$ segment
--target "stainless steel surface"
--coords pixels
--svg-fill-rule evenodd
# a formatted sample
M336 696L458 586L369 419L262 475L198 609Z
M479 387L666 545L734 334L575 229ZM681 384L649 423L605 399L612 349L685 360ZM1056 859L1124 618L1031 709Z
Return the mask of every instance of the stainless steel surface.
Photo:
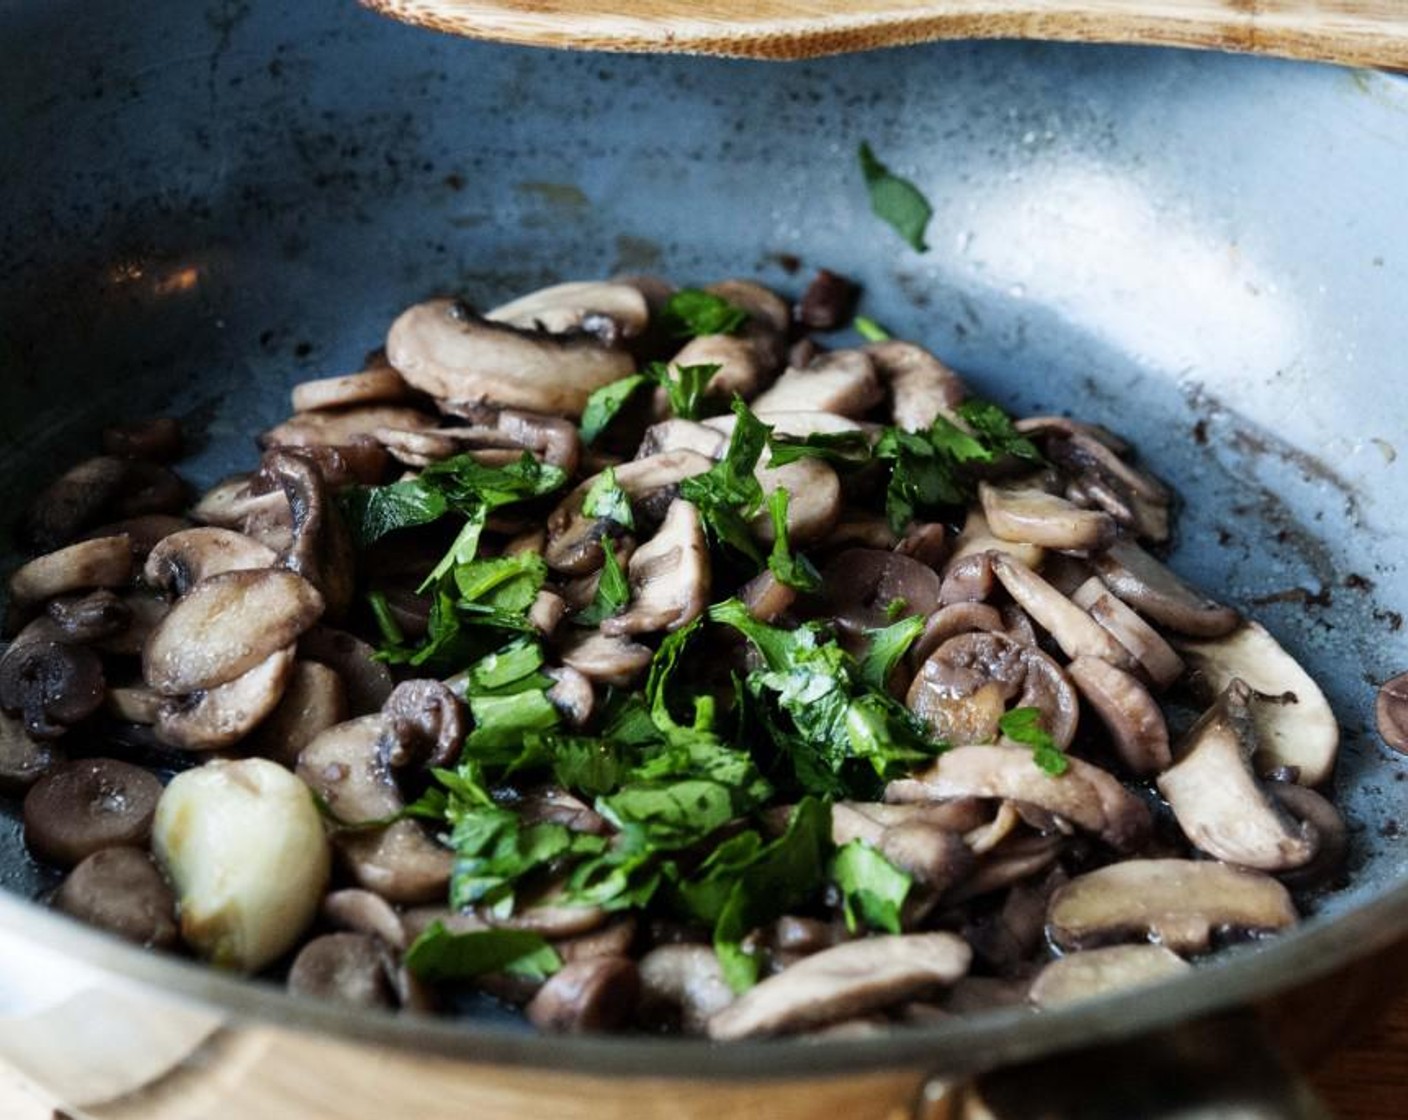
M1204 54L1005 43L953 44L797 65L565 55L477 45L392 25L349 5L230 2L93 5L0 1L0 494L10 511L114 417L175 411L202 435L186 472L202 484L252 459L251 433L281 417L295 381L354 368L401 306L433 292L456 291L485 304L551 279L647 269L698 282L739 271L795 292L806 278L785 268L790 257L852 275L866 284L865 313L933 348L1014 411L1071 410L1127 434L1186 497L1175 567L1235 602L1255 611L1322 680L1346 731L1337 784L1354 830L1351 885L1320 900L1304 928L1259 948L1234 952L1165 989L1042 1015L996 1014L878 1042L722 1047L659 1040L535 1039L508 1022L426 1023L294 1003L275 990L118 945L21 900L45 884L19 846L12 805L0 831L0 922L13 935L225 1012L431 1053L583 1071L751 1077L896 1066L982 1067L1164 1024L1257 997L1330 970L1408 931L1408 847L1400 835L1408 760L1385 749L1372 732L1373 685L1408 665L1402 486L1408 395L1397 388L1408 335L1402 304L1408 256L1408 82L1390 75ZM915 256L868 213L853 152L863 138L934 201L930 253Z

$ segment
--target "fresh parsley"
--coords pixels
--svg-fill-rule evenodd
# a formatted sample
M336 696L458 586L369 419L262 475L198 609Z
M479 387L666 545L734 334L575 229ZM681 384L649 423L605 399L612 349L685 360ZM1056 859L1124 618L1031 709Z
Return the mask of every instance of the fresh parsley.
M890 340L892 336L884 327L868 317L857 315L853 321L853 327L867 342L878 342Z
M574 621L580 626L598 626L604 619L614 616L624 608L630 599L630 590L628 578L620 563L614 548L608 546L603 549L603 566L592 603L575 616Z
M580 434L584 443L590 445L595 441L641 387L647 385L657 386L664 391L673 417L698 421L706 412L706 391L713 377L721 367L713 363L688 364L684 365L653 361L642 371L610 383L596 390L588 397L580 427Z
M1020 707L1009 710L1000 718L998 726L1000 733L1015 742L1030 746L1033 751L1033 760L1040 769L1052 776L1060 776L1069 769L1069 760L1043 725L1043 716L1040 709L1033 707Z
M768 505L774 536L773 546L767 562L768 568L779 582L789 587L805 592L815 592L821 588L821 577L814 565L805 555L793 553L790 546L787 518L789 502L789 494L786 488L779 487L769 496Z
M717 294L700 289L684 288L671 294L660 314L660 321L671 335L678 338L688 338L711 335L729 335L738 333L750 319L747 311L732 304Z
M725 545L762 567L766 561L751 531L750 522L762 505L763 491L755 472L771 431L741 400L735 399L733 406L736 422L725 454L709 471L683 480L680 486L680 496L696 505L706 532L716 543Z
M586 517L610 520L623 529L630 530L636 528L629 496L619 484L613 467L607 466L597 477L588 490L583 500L582 511Z
M562 966L561 958L544 938L531 932L507 929L488 929L457 933L451 932L440 922L433 922L409 947L404 958L406 966L420 979L432 982L464 980L488 973L504 972L530 980L544 980Z
M933 212L931 205L913 183L892 173L874 154L868 143L861 142L858 153L862 175L869 194L871 208L874 214L888 224L909 244L918 252L926 252L925 233Z
M831 862L828 877L838 886L843 902L843 910L848 931L855 934L862 925L893 934L902 933L901 920L902 909L913 883L912 876L892 864L880 851L860 840L853 840L838 848Z
M580 435L583 443L590 445L596 440L635 393L648 379L643 373L629 375L599 388L591 393L585 406L580 427Z

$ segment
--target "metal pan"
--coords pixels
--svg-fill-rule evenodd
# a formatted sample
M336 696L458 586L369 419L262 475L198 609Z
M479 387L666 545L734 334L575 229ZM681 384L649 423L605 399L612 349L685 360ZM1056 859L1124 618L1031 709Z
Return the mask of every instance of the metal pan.
M424 1116L472 1102L480 1114L687 1111L807 1114L835 1106L881 1116L934 1074L975 1070L1165 1027L1287 990L1382 948L1408 930L1408 846L1399 836L1407 768L1372 732L1374 686L1408 664L1408 583L1399 571L1408 525L1400 493L1408 398L1398 385L1408 331L1401 301L1408 258L1408 82L1383 74L1205 54L1014 43L952 44L796 65L542 53L473 44L391 24L347 4L11 2L0 5L0 426L0 493L11 510L114 417L176 412L203 434L187 473L203 484L251 459L250 434L280 417L296 380L352 368L403 304L448 289L488 302L557 278L650 270L697 281L740 272L790 290L821 264L865 283L867 313L935 349L1013 411L1070 410L1128 435L1185 496L1175 568L1256 612L1321 678L1346 731L1336 785L1353 827L1352 880L1289 937L1228 955L1159 990L1040 1016L990 1014L876 1042L717 1047L679 1041L533 1038L507 1022L424 1022L297 1004L273 989L118 945L25 902L45 885L21 849L12 805L0 831L0 909L9 1015L0 1017L0 1052L101 1115L303 1115L287 1103L317 1101L317 1115L354 1116L434 1084ZM915 255L868 213L853 153L860 140L925 189L935 208L928 254ZM105 1022L116 1006L128 1024L62 1056L76 1022ZM154 1096L123 1095L164 1075ZM141 1037L142 1059L116 1043Z

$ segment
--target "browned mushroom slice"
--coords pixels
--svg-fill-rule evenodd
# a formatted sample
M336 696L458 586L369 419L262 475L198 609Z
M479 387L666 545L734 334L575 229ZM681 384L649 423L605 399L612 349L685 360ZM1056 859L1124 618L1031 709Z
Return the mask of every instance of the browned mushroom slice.
M718 1041L791 1033L828 1024L884 1008L937 987L953 983L968 971L972 953L964 940L948 932L896 936L878 936L842 944L807 957L781 973L763 980L709 1020L708 1035Z
M634 458L642 459L662 453L683 450L692 451L712 459L721 457L727 445L727 437L717 429L691 420L674 418L654 424L647 429Z
M649 665L652 654L649 648L624 638L588 631L567 636L561 647L561 661L596 683L625 687L632 683Z
M1287 889L1268 875L1211 861L1163 860L1125 860L1075 878L1057 892L1048 911L1048 936L1054 945L1068 952L1128 941L1151 940L1181 955L1207 951L1214 933L1265 934L1295 925L1298 916Z
M354 717L377 712L391 695L394 683L388 667L376 658L376 650L367 643L347 632L329 627L315 626L300 637L299 644L299 657L328 666L338 673L346 690L349 714Z
M979 481L978 491L986 519L993 534L1003 540L1037 545L1049 549L1096 550L1106 547L1115 538L1114 520L1106 513L1081 508L1029 481L1015 480L1000 484Z
M1046 447L1049 457L1076 475L1076 481L1089 500L1107 510L1116 520L1139 536L1158 544L1168 539L1171 491L1155 477L1132 466L1118 452L1091 432L1073 431L1066 437L1047 440Z
M906 699L907 707L927 723L936 737L955 744L992 742L998 736L998 723L1011 701L1015 707L1035 707L1041 710L1046 728L1063 749L1073 739L1079 717L1078 695L1060 667L1047 655L998 633L965 633L944 642L924 663L914 679Z
M133 558L130 538L123 535L85 540L29 561L14 572L9 581L12 608L25 608L63 594L86 589L122 587L132 578Z
M337 673L326 665L307 660L296 660L293 665L277 707L256 728L248 743L251 752L271 759L292 768L304 747L322 732L346 720L349 716L345 685Z
M598 476L593 476L574 489L550 515L547 522L549 537L544 553L545 562L554 570L573 575L588 574L600 568L603 562L602 538L611 534L613 523L608 520L589 516L583 512L583 504ZM693 451L679 450L629 462L614 468L617 484L634 504L663 497L672 500L680 481L706 472L714 466L712 460Z
M297 413L400 401L408 396L408 387L400 375L391 367L383 365L349 374L303 382L294 387L292 394L292 409Z
M1098 577L1092 577L1074 590L1071 600L1112 634L1132 655L1147 678L1157 688L1166 688L1182 675L1185 665L1173 648L1135 612L1109 590Z
M374 938L360 933L332 933L315 938L303 946L290 967L287 982L289 993L333 1001L355 1007L370 1008L394 1008L396 1000L388 972L387 952Z
M38 552L49 552L67 544L102 521L155 513L174 514L187 503L186 486L169 469L154 463L103 456L80 462L40 492L29 507L20 525L20 537Z
M657 946L640 959L638 968L641 990L640 1013L646 1025L679 1028L684 1034L697 1035L705 1033L709 1019L733 1002L735 994L728 984L717 956L711 947L698 944L680 943Z
M1030 749L1013 745L973 745L956 747L940 756L932 767L914 778L892 781L886 789L886 801L903 802L968 797L1000 798L1037 806L1095 835L1121 852L1136 850L1147 838L1152 824L1147 807L1110 774L1080 759L1068 758L1068 770L1059 776L1048 774L1035 765Z
M102 446L105 454L122 458L142 459L157 462L170 462L180 457L184 442L179 421L170 417L153 418L108 426L102 431Z
M857 350L837 350L818 356L804 369L788 368L770 388L756 398L753 404L755 412L764 413L807 411L827 412L858 419L881 401L883 395L873 362L867 354Z
M1075 658L1065 669L1087 701L1100 717L1110 734L1111 741L1124 764L1136 775L1148 776L1166 769L1170 761L1168 728L1162 712L1147 690L1131 675L1101 659L1083 656Z
M1408 753L1408 674L1400 674L1385 682L1381 687L1376 697L1375 714L1376 725L1380 736L1390 748L1401 753Z
M1134 988L1148 986L1189 971L1192 966L1162 945L1116 945L1072 954L1047 964L1032 982L1028 994L1029 1000L1038 1007L1051 1008Z
M727 399L735 395L748 399L757 395L776 367L765 362L753 340L747 337L715 334L690 339L671 359L670 364L676 367L710 365L719 367L709 379L706 392L712 396Z
M434 840L419 822L401 819L383 829L339 835L336 842L356 882L363 887L399 904L423 903L444 897L454 862L454 854Z
M546 981L526 1007L525 1014L533 1025L546 1032L574 1034L616 1030L625 1025L633 1014L638 1000L639 980L635 963L627 957L591 957L568 963Z
M995 584L991 563L992 551L983 551L969 554L959 559L950 558L944 566L940 594L940 605L983 602L992 594Z
M1313 679L1258 622L1249 621L1220 639L1200 641L1180 640L1176 644L1200 683L1216 695L1237 678L1268 699L1253 706L1253 717L1258 745L1254 763L1261 774L1283 767L1294 768L1298 783L1315 787L1327 780L1333 770L1339 743L1339 727L1327 700Z
M41 617L24 628L0 657L0 709L9 714L21 713L27 733L42 739L57 738L95 712L102 702L105 686L102 662L88 647L66 643L56 624L47 617Z
M600 632L610 636L632 635L664 630L673 631L697 618L707 605L711 578L710 555L697 508L687 501L676 499L654 537L633 553L627 567L632 598L625 613L601 621Z
M0 712L0 793L15 795L23 793L45 774L63 761L64 753L51 745L35 739L27 733L22 722Z
M180 597L202 580L229 571L272 568L277 560L277 553L243 533L224 528L207 526L176 532L160 541L147 556L142 576L149 585Z
M912 662L922 664L941 646L950 639L966 633L977 632L1003 633L1007 627L1002 615L996 608L985 603L964 601L940 607L928 616L924 629L911 648L910 657Z
M774 622L791 608L797 598L797 590L783 583L769 570L765 569L742 586L737 593L738 597L746 606L751 616L759 621L770 623Z
M883 627L901 618L917 615L929 615L937 609L941 580L932 569L909 557L896 552L865 549L849 549L840 553L825 567L823 587L837 625L844 630L857 634Z
M343 447L370 438L380 429L408 431L423 431L437 426L435 418L417 409L406 406L379 404L342 409L301 412L262 434L259 441L263 448Z
M95 644L110 640L124 633L132 625L133 613L127 602L110 591L105 589L74 596L65 596L53 599L47 604L46 612L57 628L63 640L78 644Z
M1121 540L1112 545L1106 552L1091 559L1100 577L1115 594L1148 618L1178 633L1203 638L1213 638L1225 635L1234 629L1240 620L1238 612L1233 608L1211 601L1185 583L1169 569L1131 541Z
M192 517L199 523L238 530L278 553L291 545L293 515L283 491L255 494L251 487L252 475L242 475L228 479L218 484L204 495L191 511Z
M1054 865L1066 849L1067 837L1057 832L1049 835L1035 834L1016 835L1004 840L991 850L980 855L972 875L956 886L946 901L956 904L1010 888L1046 871Z
M309 460L296 453L276 449L266 454L254 484L255 489L280 489L288 502L292 516L292 541L279 557L280 566L301 576L316 588L323 600L325 613L332 620L338 619L349 606L355 589L356 557L350 535L337 504L329 493L322 474Z
M974 869L974 857L960 833L934 824L926 805L872 805L840 803L833 808L833 842L839 846L858 838L882 853L890 863L911 875L926 898L911 899L919 905L906 907L907 912L921 912L928 909L937 897L967 877Z
M158 739L168 745L191 751L216 750L231 746L241 740L276 709L284 693L294 662L294 646L276 652L254 668L226 683L180 696L161 698L156 710L155 731Z
M946 581L959 565L973 557L995 552L1008 554L1034 571L1042 567L1046 551L1038 545L1011 541L1004 541L995 536L983 512L977 507L969 507L963 528L955 540L952 552L944 568L943 574Z
M863 349L871 358L882 382L888 386L892 402L891 413L894 423L905 431L927 430L940 415L954 419L956 409L968 395L967 388L958 375L929 351L913 343L896 339L866 345Z
M1316 854L1315 833L1291 819L1267 794L1253 774L1250 760L1257 747L1250 688L1235 679L1208 712L1195 724L1177 750L1175 764L1158 777L1157 785L1192 845L1225 862L1266 871L1290 870L1305 864Z
M23 808L25 843L36 857L63 867L72 867L102 848L145 845L150 835L153 817L162 788L160 781L146 769L118 760L101 758L69 761L58 765L36 782L25 797Z
M321 909L324 919L338 928L376 938L393 949L404 950L409 942L401 915L382 897L369 891L355 888L346 888L332 892L324 898Z
M1348 832L1346 822L1335 805L1314 790L1288 782L1275 781L1267 783L1266 790L1276 802L1308 832L1313 832L1316 839L1316 854L1309 862L1288 872L1278 872L1277 877L1293 889L1309 889L1323 886L1334 881L1342 872L1348 847Z
M754 411L772 430L775 436L804 439L812 435L858 433L866 431L866 427L856 421L831 412L817 411L814 406L804 410L767 410L763 412ZM731 436L736 426L737 418L730 414L710 418L702 422L703 426L717 431L727 438Z
M1013 598L1035 622L1050 634L1068 657L1088 656L1102 659L1121 668L1133 667L1133 658L1115 638L1088 615L1028 567L1012 557L999 554L991 559L995 575Z
M264 570L228 572L203 581L182 598L151 634L144 651L143 670L147 685L166 695L185 695L224 684L243 674L293 642L317 621L323 609L322 598L308 581L290 571Z
M638 287L627 283L596 281L576 281L557 284L538 290L499 306L486 313L485 318L524 330L535 330L558 335L583 330L606 342L631 339L641 334L649 323L650 313L646 298Z
M1043 415L1017 419L1014 425L1019 432L1041 442L1053 436L1068 436L1081 433L1103 444L1119 455L1128 454L1131 450L1130 444L1114 433L1098 425L1063 416Z
M524 330L485 319L461 303L440 298L411 307L393 323L386 344L388 360L414 388L449 401L481 402L563 416L579 417L591 392L634 371L630 353L602 345L597 339L585 334L556 335L545 332Z
M73 917L145 947L174 949L179 939L175 913L177 899L146 851L137 847L105 847L94 852L77 865L55 892L52 903L55 908Z
M87 532L84 539L112 536L128 536L134 560L141 562L157 544L168 536L193 526L193 522L185 517L168 514L147 514L106 523Z
M841 508L841 487L837 473L828 465L816 459L804 459L778 467L770 467L765 464L771 455L766 455L756 474L762 487L764 506L749 523L753 533L764 544L771 544L775 536L767 501L776 490L786 489L789 497L786 523L789 540L794 546L804 547L825 539L834 527Z

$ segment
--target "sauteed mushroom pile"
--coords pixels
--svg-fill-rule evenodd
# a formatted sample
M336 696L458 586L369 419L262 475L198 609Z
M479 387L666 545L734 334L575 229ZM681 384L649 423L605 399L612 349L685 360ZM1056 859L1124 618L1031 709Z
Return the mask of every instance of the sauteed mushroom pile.
M1053 1005L1177 974L1222 943L1284 930L1299 918L1291 893L1333 886L1342 865L1346 827L1327 798L1339 730L1318 686L1262 626L1187 584L1159 558L1170 548L1174 497L1112 432L1059 415L1014 419L978 397L938 357L853 315L854 285L823 272L794 306L748 280L679 291L655 279L560 284L485 313L441 299L407 309L362 371L297 386L292 417L263 435L255 469L193 497L172 469L181 433L167 420L110 430L101 456L79 464L40 494L22 528L34 556L10 577L9 644L0 661L0 784L20 796L29 852L65 873L52 905L121 936L355 1005L455 1012L484 997L510 1002L545 1031L666 1030L729 1039L800 1032L873 1032L999 1004ZM813 335L855 328L866 341L828 349Z

